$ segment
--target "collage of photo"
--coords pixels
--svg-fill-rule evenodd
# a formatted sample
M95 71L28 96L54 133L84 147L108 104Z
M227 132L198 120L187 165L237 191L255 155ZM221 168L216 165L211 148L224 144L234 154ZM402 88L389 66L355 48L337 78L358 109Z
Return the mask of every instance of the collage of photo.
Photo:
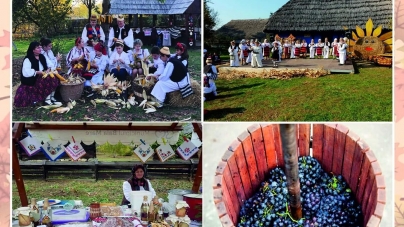
M23 227L303 227L404 227L404 140L404 78L404 2L397 0L314 0L244 1L202 0L5 0L0 27L0 53L3 57L1 69L7 78L0 93L0 136L0 202L0 226Z

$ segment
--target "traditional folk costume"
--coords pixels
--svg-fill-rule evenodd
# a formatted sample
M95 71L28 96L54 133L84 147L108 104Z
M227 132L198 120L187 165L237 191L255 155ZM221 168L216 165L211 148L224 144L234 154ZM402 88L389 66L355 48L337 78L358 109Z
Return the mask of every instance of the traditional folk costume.
M163 73L159 76L158 81L155 85L151 93L157 100L161 104L163 103L166 97L166 94L170 92L179 90L180 88L185 87L190 83L190 79L189 74L187 68L188 64L187 60L180 60L176 58L170 58L166 63ZM163 47L160 51L161 53L166 55L170 55L168 47Z
M308 44L309 49L310 53L310 59L314 59L315 54L315 50L316 44L315 44L313 39L312 38L311 43Z
M316 45L316 55L320 57L323 55L324 42L323 44L321 41L321 39L319 39L317 44Z
M299 58L300 56L301 51L302 47L302 45L298 40L294 45L294 54L293 58Z
M159 76L163 73L164 69L164 62L158 57L157 59L151 58L153 59L153 63L150 63L149 66L149 73L155 75L155 76Z
M109 63L109 59L106 55L106 49L101 43L97 43L94 47L94 50L97 51L101 52L100 56L95 55L91 60L91 64L95 64L95 66L91 66L89 70L85 73L82 76L86 79L85 86L91 86L91 83L96 84L103 84L103 78L107 64Z
M281 48L276 44L275 44L271 51L272 53L272 60L275 61L279 61L279 52Z
M123 51L119 54L116 50L111 55L109 59L109 68L111 73L120 81L125 81L127 78L127 76L130 72L130 65L129 67L130 62L129 57L127 53ZM124 43L120 40L117 40L117 43L122 44ZM120 60L124 61L123 62L123 63L119 61ZM117 60L115 63L112 61Z
M254 47L251 48L252 52L252 61L251 66L254 67L262 68L262 63L261 59L262 49L261 44L260 46L258 40L256 40L255 43Z
M347 47L348 47L346 43L342 41L338 45L339 59L340 63L338 64L342 65L345 64L346 58L346 53Z
M94 47L95 43L100 42L105 42L105 34L102 28L98 23L94 26L92 26L90 22L83 29L81 37L85 44L85 47L89 50L90 54L90 58L94 58L95 56L95 52ZM91 15L90 20L91 21L97 21L97 16L95 15Z
M139 49L137 52L135 49L127 51L128 55L131 64L135 66L133 67L136 69L140 69L142 68L142 64L141 62L144 58L149 56L150 54L148 50L148 49L144 48L146 49Z
M56 70L57 66L58 66L58 62L55 56L54 55L53 51L50 49L46 51L42 50L41 54L45 57L47 63L48 69L49 67L52 71Z
M245 62L249 54L248 48L247 45L246 45L244 40L242 40L239 46L240 53L239 57L241 60L241 65L242 65L247 63Z
M290 58L293 59L295 58L295 47L296 49L295 43L293 40L291 44Z
M286 40L283 46L284 53L285 59L289 59L290 58L291 44L290 45L289 40Z
M263 45L262 43L263 49L263 55L265 59L269 59L271 50L272 45L271 47L271 44L266 40L268 39L265 39Z
M251 63L252 59L251 47L253 46L252 42L251 44L250 41L247 41L246 46L248 54L246 61L246 65L247 64Z
M20 78L21 78L21 84L18 88L15 95L14 100L14 105L17 107L26 107L35 105L35 103L40 102L46 101L54 98L53 96L55 91L59 84L59 79L56 77L53 78L49 76L42 78L42 75L36 75L36 71L46 71L48 68L45 57L41 53L38 60L33 56L26 56L23 62L22 70ZM46 104L52 104L51 102Z
M129 50L133 48L134 39L133 38L133 33L132 29L130 29L129 25L126 24L122 27L115 26L110 28L109 35L108 46L113 53L115 49L115 43L114 38L118 39L119 40L123 40L124 45L123 50L126 54ZM119 21L124 21L124 20L123 16L119 15L117 19ZM111 57L111 53L110 52L110 55Z
M304 58L306 57L307 49L307 44L305 40L303 38L302 44L301 42L300 55L301 53Z
M238 47L235 44L235 42L232 42L230 48L229 46L228 50L230 57L230 66L233 67L238 67L239 65L238 51Z
M281 42L277 40L278 41L274 41L273 43L273 47L275 47L275 43L277 43L278 47L277 49L278 49L279 56L277 61L281 62L282 56L282 51L283 47L282 49L282 44ZM272 52L273 54L273 51ZM272 57L273 59L273 56Z
M216 86L214 80L218 79L217 78L217 73L218 75L217 68L213 65L212 64L212 59L208 58L206 61L207 65L204 68L204 101L208 101L214 99L217 95Z
M333 43L331 44L332 46L332 55L338 59L339 58L338 45L339 44L337 40L337 38L335 38Z
M88 62L90 55L90 53L87 48L83 47L81 49L76 46L72 48L67 55L66 60L66 66L68 67L68 71L67 74L74 73L80 75L82 75ZM74 66L79 63L85 68L79 69L74 69ZM77 61L73 61L73 59L77 58L79 57L83 60Z
M325 59L328 59L330 54L331 43L327 41L329 40L326 38L324 44L323 55Z

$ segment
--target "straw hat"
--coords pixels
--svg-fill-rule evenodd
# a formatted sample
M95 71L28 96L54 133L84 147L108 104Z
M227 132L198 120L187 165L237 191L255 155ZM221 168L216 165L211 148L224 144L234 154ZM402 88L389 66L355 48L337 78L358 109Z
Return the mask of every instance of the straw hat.
M97 15L91 15L90 20L91 21L97 21L98 17L97 19Z
M170 55L170 51L168 47L164 47L160 49L160 53L166 55Z
M115 41L115 45L119 45L124 46L123 40L118 39L118 40Z
M124 19L123 15L119 14L121 15L118 15L117 20L118 21L124 21Z

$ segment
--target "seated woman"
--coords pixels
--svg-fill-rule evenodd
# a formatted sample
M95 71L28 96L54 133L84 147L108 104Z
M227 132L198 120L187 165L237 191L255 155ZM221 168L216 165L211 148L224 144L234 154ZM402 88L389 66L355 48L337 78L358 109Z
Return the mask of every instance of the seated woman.
M123 183L123 193L124 195L122 200L121 205L128 205L130 202L130 193L133 191L150 191L152 195L154 205L155 204L159 203L156 197L156 193L151 184L149 180L147 180L144 176L145 170L143 166L141 165L135 165L132 169L131 174L132 172L132 176ZM142 201L142 198L138 198L141 199Z
M130 61L133 66L132 73L132 77L135 78L138 76L140 76L144 75L144 73L142 67L142 60L146 60L145 58L149 56L150 55L148 49L141 49L141 48L143 44L141 40L139 39L135 39L134 42L134 49L130 51L128 51Z
M160 59L167 64L166 65L162 74L158 78L159 81L156 83L151 93L159 104L159 107L162 107L166 97L166 94L170 92L180 90L180 88L185 87L190 83L189 75L186 66L185 67L184 62L176 58L170 58L170 52L168 47L163 47L160 51ZM154 74L150 74L146 79L150 79Z
M89 59L90 52L84 46L84 42L81 37L77 37L75 41L75 47L72 48L69 52L66 58L66 66L68 67L68 71L67 74L73 73L81 76L85 70ZM75 66L77 67L79 63L81 64L81 68L75 68Z
M163 73L164 69L164 63L160 58L160 49L156 46L155 46L151 49L152 59L153 63L150 63L149 66L149 73L153 74L153 77L157 80L159 76Z
M22 68L21 77L21 84L17 90L14 99L14 105L17 107L25 107L34 105L39 102L43 102L48 105L57 104L62 104L57 102L54 96L55 91L59 84L59 79L56 77L47 76L46 78L43 78L44 72L49 72L50 70L47 65L46 59L41 53L42 49L39 42L34 41L30 43L27 53L24 59Z
M58 67L60 64L60 60L61 60L60 56L56 56L55 58L53 51L52 50L52 43L50 39L45 38L41 38L40 43L42 47L42 49L41 54L46 58L48 69L49 67L52 71L58 69Z
M106 49L104 45L100 42L94 46L95 54L94 59L91 59L90 64L90 70L83 74L83 77L86 79L85 86L91 86L91 83L96 84L103 84L103 78L106 67L108 63L108 58L106 55Z
M207 76L204 73L204 101L209 101L215 99L216 95L217 97L216 86L213 80L212 80Z
M124 45L122 40L117 40L115 43L115 50L111 55L109 59L109 65L111 74L115 74L113 75L120 81L125 81L128 75L129 71L129 66L130 62L127 52L126 54L123 50Z

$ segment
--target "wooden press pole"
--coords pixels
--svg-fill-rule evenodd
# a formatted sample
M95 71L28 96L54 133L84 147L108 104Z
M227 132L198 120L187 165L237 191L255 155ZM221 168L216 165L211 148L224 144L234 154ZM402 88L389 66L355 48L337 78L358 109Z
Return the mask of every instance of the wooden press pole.
M22 175L21 171L17 154L17 150L16 143L18 143L18 141L21 135L24 125L24 123L16 123L17 125L16 124L17 129L15 133L13 133L12 156L12 165L13 173L17 186L21 202L22 207L28 206L28 200L26 192Z
M201 154L199 158L199 161L196 174L193 185L192 190L194 193L198 193L201 184L202 178L202 169L203 167L202 162L202 158L203 152L201 152ZM196 132L198 136L202 143L202 131L201 127L202 127L200 123L192 123L195 132Z
M296 124L280 124L280 131L282 143L282 151L284 159L285 165L285 172L287 180L287 186L289 195L291 214L294 220L300 220L302 217L302 210L300 198L300 185L298 173L298 160L296 138Z

